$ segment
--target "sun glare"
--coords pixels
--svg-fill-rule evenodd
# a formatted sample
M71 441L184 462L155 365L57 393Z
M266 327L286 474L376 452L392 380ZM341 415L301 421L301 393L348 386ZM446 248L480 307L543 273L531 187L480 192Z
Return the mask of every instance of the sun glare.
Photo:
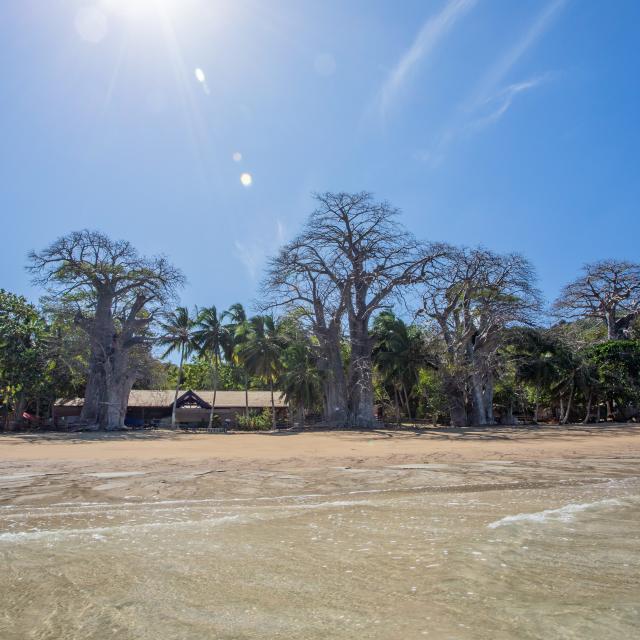
M101 0L102 7L107 11L127 18L136 19L143 19L148 17L154 13L171 13L185 3L178 0Z
M241 174L240 179L241 182L243 186L248 187L252 185L253 180L251 174L245 172Z

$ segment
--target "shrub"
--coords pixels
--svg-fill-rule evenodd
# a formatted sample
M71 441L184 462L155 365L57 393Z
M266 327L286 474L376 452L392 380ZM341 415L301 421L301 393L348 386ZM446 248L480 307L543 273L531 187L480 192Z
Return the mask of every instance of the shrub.
M236 417L237 428L240 430L251 431L265 431L272 428L271 410L266 408L260 412L250 412L248 417L244 414L238 414Z

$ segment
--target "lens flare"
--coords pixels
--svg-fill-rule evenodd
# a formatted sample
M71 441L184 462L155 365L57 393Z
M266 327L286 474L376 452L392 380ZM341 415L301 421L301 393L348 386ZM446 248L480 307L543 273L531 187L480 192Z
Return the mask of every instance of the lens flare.
M75 19L75 27L77 32L81 39L92 44L98 44L105 38L108 32L108 25L107 18L103 12L94 7L83 7L78 10Z
M240 180L243 186L248 187L252 185L253 179L250 173L241 173Z

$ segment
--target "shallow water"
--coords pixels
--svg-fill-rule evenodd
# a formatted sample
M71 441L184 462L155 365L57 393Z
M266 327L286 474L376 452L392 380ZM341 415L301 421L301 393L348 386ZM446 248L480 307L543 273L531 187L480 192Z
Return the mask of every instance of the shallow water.
M33 488L42 474L16 474L0 477L0 486L10 487L15 498L0 508L0 637L4 639L127 639L351 638L526 639L532 638L627 639L637 636L640 620L640 465L638 460L604 460L523 465L496 463L448 465L407 465L377 469L333 469L262 473L245 480L212 477L196 497L161 499L126 497L78 501L78 478L60 479L58 484L69 487L69 500L39 500ZM145 483L144 477L114 471L82 474L106 491L105 481Z

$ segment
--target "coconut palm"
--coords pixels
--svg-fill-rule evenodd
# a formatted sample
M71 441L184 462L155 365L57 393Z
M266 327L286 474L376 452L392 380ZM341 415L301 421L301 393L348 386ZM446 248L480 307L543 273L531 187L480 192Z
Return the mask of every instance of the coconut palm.
M317 367L317 359L311 344L307 341L298 340L287 347L282 355L283 371L279 380L279 385L288 404L296 409L299 421L304 425L305 411L319 404L322 398L322 383L320 373Z
M213 422L219 379L219 368L223 352L230 338L229 330L221 321L221 316L219 316L216 307L212 305L201 310L196 318L193 339L201 355L211 357L213 384L213 394L209 419L209 428L213 427Z
M261 315L250 318L245 324L240 326L237 332L240 342L237 348L237 357L247 372L268 382L271 394L272 424L275 430L276 424L274 393L274 385L281 368L281 356L285 343L284 337L279 331L279 327L271 316Z
M419 368L424 364L423 342L422 337L416 329L407 325L404 321L391 312L383 312L374 320L372 334L374 345L372 354L374 362L382 378L384 386L393 388L396 419L400 422L400 405L404 405L408 416L411 420L411 410L409 397L418 379Z
M533 387L534 395L534 407L533 422L537 424L541 394L546 391L551 392L565 385L563 372L571 370L570 355L559 341L545 332L533 329L522 329L515 332L511 338L515 348L516 380Z
M179 364L176 388L172 408L171 427L175 429L176 415L176 405L181 383L182 373L185 358L194 350L193 331L194 321L186 307L179 307L173 311L166 314L163 320L159 324L162 333L158 340L158 344L166 348L161 357L166 357L172 353L179 352Z
M221 320L229 319L229 321L225 326L229 335L229 339L224 346L224 356L227 362L231 362L238 367L242 367L238 356L238 349L248 334L247 321L247 316L244 308L241 303L235 303L221 314ZM242 372L245 394L245 417L249 418L249 403L248 399L249 379L247 370L242 368Z

